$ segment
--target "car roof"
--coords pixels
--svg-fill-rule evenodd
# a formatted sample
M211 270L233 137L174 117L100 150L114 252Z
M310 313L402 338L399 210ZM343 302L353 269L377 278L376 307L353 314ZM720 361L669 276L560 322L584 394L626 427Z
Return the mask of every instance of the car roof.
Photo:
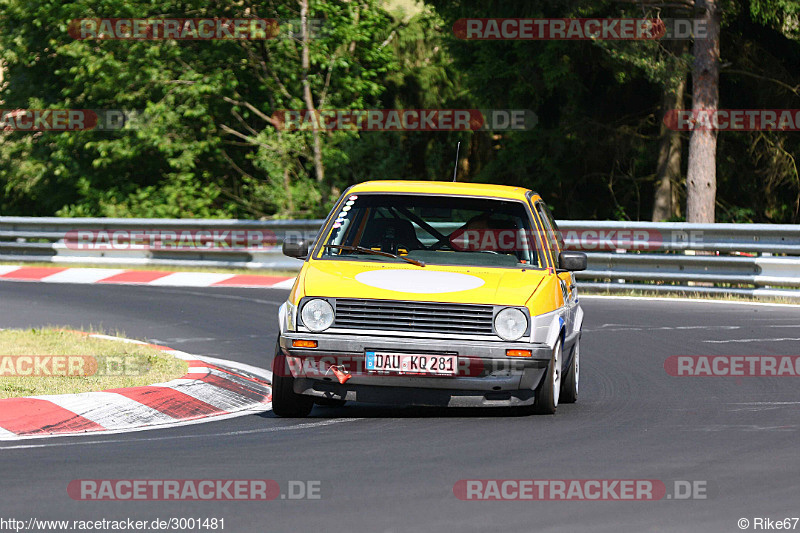
M365 182L355 185L348 189L348 193L354 194L359 193L380 192L391 193L409 193L476 196L520 200L525 200L528 193L533 194L533 200L541 199L538 194L525 188L512 186L477 183L471 183L436 181L377 180Z

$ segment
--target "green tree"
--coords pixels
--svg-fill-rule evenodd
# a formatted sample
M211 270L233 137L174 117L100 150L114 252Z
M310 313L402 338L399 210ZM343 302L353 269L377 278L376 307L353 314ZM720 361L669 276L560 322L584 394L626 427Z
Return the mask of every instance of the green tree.
M144 110L146 118L135 129L112 132L40 133L6 132L0 143L0 183L5 191L0 209L5 213L140 216L320 216L326 209L331 184L325 179L323 158L335 160L341 156L336 146L346 135L341 132L323 136L310 132L280 132L270 120L276 109L306 109L310 101L316 108L364 107L375 103L382 89L381 78L390 68L392 53L374 38L386 34L390 19L373 0L345 1L266 1L263 5L196 2L97 1L85 0L65 5L57 0L1 0L0 54L7 65L7 84L0 94L8 108L119 108ZM294 21L301 18L322 20L322 31L313 36L300 32L265 41L147 41L73 40L66 32L72 18L109 17L260 17Z

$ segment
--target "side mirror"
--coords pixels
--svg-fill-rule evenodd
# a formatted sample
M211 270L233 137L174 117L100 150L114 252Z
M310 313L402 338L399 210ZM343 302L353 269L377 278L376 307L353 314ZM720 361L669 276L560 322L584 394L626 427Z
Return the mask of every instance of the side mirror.
M562 251L558 257L558 262L559 270L568 271L581 271L587 269L587 256L584 252L570 251Z
M305 259L309 252L310 242L302 238L294 237L286 237L283 242L282 247L283 254L290 257L301 259Z

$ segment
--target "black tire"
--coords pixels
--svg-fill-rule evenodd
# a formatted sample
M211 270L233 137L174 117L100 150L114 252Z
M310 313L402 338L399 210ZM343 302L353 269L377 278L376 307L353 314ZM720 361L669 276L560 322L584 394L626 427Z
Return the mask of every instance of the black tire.
M580 338L578 338L573 348L573 352L570 364L565 370L562 378L561 391L559 403L576 403L579 394L580 360Z
M326 398L316 397L313 399L315 404L320 406L327 407L341 407L345 405L347 401L338 399L330 398Z
M286 357L282 352L278 343L273 361L272 402L272 409L276 416L294 418L304 418L309 415L314 405L314 398L295 393L293 389L294 379L289 371L286 361Z
M546 414L553 415L556 411L560 394L560 383L562 348L562 340L559 339L554 348L550 363L544 377L535 394L535 401L532 411L535 414Z

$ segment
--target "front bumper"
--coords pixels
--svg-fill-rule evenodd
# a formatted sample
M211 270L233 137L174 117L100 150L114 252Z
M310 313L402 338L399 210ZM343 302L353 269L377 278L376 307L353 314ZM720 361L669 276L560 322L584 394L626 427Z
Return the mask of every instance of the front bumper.
M544 375L552 355L551 349L543 344L413 338L382 337L369 335L314 334L303 332L283 332L279 340L281 350L287 358L288 370L294 378L294 389L297 393L316 397L364 402L443 406L520 406L534 404L534 391ZM442 354L457 355L459 359L458 372L456 376L431 376L368 373L364 368L365 351L378 351L420 354ZM532 351L532 357L520 358L506 356L506 349L523 349ZM342 385L330 370L332 365L353 375ZM317 341L317 348L293 348L291 342L296 339Z

